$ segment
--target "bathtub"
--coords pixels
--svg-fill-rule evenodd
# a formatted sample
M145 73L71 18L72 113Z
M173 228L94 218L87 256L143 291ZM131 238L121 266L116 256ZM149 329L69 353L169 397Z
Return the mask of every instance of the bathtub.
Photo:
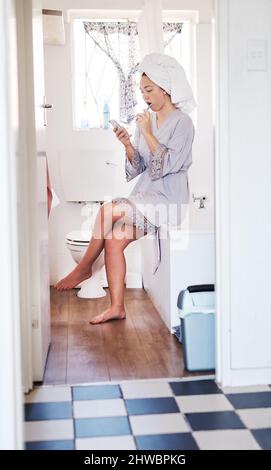
M142 276L143 286L167 327L172 332L173 328L180 323L177 305L177 300L179 292L190 285L199 284L215 284L215 248L214 231L212 225L212 215L208 209L195 209L194 206L190 212L190 224L175 228L166 226L161 226L161 263L157 271L153 276L152 272L153 260L153 241L147 237L142 241Z

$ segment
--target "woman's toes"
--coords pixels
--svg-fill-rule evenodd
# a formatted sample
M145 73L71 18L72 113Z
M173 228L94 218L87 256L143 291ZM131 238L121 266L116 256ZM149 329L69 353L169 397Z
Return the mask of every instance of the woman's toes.
M89 323L92 324L97 324L104 323L111 320L124 319L126 318L126 314L125 311L120 311L122 312L117 311L107 310L106 311L94 317Z

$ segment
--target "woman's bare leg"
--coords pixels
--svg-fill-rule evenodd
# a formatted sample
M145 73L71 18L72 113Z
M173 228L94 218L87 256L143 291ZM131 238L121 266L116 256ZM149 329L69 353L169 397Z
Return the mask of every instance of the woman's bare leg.
M83 258L73 271L64 278L59 281L54 287L58 290L66 290L71 289L92 275L92 265L104 248L104 242L106 237L111 234L113 225L124 215L117 209L117 204L111 203L106 203L101 208L96 218L93 230L93 234Z
M126 315L124 303L124 284L126 272L126 263L124 254L124 250L130 243L143 236L144 236L144 232L139 230L132 226L125 226L125 234L127 238L122 237L123 227L118 222L114 227L111 238L105 240L105 263L108 282L111 300L111 307L93 318L89 323L94 324L103 323L109 320L116 319L124 319Z

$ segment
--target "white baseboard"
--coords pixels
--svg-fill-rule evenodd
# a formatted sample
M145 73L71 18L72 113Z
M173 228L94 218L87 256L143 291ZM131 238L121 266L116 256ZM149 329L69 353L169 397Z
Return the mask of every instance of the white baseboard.
M262 385L271 384L271 368L262 368L254 369L241 369L235 370L231 369L227 375L227 379L222 380L222 386L243 386Z

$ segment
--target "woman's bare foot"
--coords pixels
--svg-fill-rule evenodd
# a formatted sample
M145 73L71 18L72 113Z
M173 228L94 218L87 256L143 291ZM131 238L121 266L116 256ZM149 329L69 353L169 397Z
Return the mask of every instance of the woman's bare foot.
M91 277L92 273L92 269L88 267L89 268L83 268L78 265L73 271L64 278L62 279L56 284L53 286L58 290L67 290L71 289L75 287L83 281Z
M102 323L115 319L125 319L126 317L126 313L124 309L113 308L111 307L100 314L94 317L89 323L93 324L97 324Z

